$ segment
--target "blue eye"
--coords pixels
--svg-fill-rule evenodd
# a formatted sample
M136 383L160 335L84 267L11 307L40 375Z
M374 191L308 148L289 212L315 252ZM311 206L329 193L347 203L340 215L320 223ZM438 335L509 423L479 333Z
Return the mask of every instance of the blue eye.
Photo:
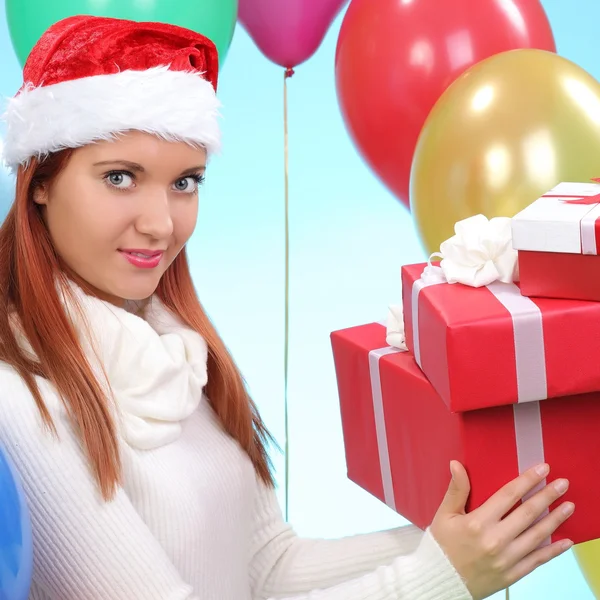
M191 175L180 179L174 184L177 191L184 193L193 193L197 192L198 188L203 182L206 177L202 174L195 175Z
M110 186L120 190L126 190L133 186L134 180L133 176L131 173L124 171L113 171L106 174L104 178L105 182Z

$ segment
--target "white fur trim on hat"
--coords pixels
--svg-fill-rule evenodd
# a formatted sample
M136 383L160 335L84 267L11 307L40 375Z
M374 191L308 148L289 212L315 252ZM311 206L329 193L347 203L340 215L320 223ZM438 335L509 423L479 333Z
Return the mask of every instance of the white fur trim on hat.
M95 141L114 139L115 135L130 130L136 130L157 135L171 141L184 141L205 147L210 154L219 150L220 134L218 122L220 104L212 84L197 73L169 70L167 66L140 71L127 70L115 74L91 76L40 87L26 87L15 97L10 99L4 118L7 124L7 133L4 145L3 158L7 165L15 171L20 164L26 164L31 157L43 157L52 152L64 149L80 147Z

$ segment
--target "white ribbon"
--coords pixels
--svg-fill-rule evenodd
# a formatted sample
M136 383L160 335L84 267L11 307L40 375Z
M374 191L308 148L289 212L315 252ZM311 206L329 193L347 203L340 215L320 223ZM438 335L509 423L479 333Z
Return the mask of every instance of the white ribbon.
M426 287L440 284L447 283L443 277L442 268L433 266L429 263L428 267L426 267L421 278L414 282L411 294L412 296L412 312L413 334L413 354L418 365L422 368L421 357L420 339L418 331L415 326L419 321L419 296L421 291Z
M517 280L517 251L512 248L511 219L506 217L498 217L488 220L484 215L477 215L455 223L455 235L441 244L439 255L442 259L440 266L448 283L460 283L473 287L480 287L496 281L511 283Z
M538 306L529 298L521 295L518 287L513 284L505 284L494 282L486 287L506 309L510 314L513 326L515 358L516 362L517 394L519 403L543 400L547 398L547 385L545 351L542 314Z
M372 395L380 468L382 479L384 496L384 500L387 505L395 511L396 509L391 468L384 413L379 363L381 357L387 355L397 353L401 350L393 347L385 347L373 350L369 354L369 365Z
M486 286L509 312L513 323L514 343L516 367L518 402L513 405L513 413L519 474L545 460L540 401L547 398L547 382L542 314L537 305L530 299L521 295L517 287L511 284L507 285L496 282ZM523 502L545 487L546 478L523 497ZM541 546L550 544L550 538L546 538ZM547 514L549 510L545 510L540 519Z
M513 404L513 414L515 429L519 475L535 465L545 462L544 451L542 421L540 411L540 401L535 402ZM522 498L524 502L546 486L548 482L544 479ZM539 546L544 546L552 543L549 536ZM536 521L540 520L550 512L546 508Z
M580 224L582 254L593 255L597 255L596 226L596 222L600 216L600 203L593 208L582 218Z
M393 305L389 307L388 319L385 325L387 329L386 337L386 341L389 346L397 348L399 350L405 351L408 349L406 345L403 316L403 309L402 305Z

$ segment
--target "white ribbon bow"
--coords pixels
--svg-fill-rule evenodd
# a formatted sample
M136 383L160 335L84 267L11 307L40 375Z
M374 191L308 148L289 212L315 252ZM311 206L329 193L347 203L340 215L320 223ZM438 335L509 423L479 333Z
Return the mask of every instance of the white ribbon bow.
M512 248L511 219L506 217L496 217L489 220L483 215L477 215L455 223L455 235L441 244L439 253L432 254L420 278L427 284L442 283L460 283L476 288L485 286L495 281L510 283L518 280L517 251ZM389 307L387 330L387 344L406 351L402 306L394 305ZM433 258L442 258L439 266L430 264Z
M405 341L405 337L403 317L403 310L402 305L393 305L389 307L387 323L387 328L386 343L390 346L397 348L404 351L408 350Z
M460 283L473 287L483 287L495 281L510 283L518 279L517 268L517 251L512 248L511 219L506 217L497 217L489 220L483 215L477 215L456 223L454 236L441 244L439 255L442 259L440 266L448 283Z

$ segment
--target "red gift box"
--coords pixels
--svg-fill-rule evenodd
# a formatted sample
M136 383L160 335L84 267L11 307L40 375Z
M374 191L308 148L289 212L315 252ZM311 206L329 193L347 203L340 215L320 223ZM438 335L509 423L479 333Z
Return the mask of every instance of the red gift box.
M530 466L546 461L551 465L551 477L567 477L570 481L570 489L559 501L572 501L577 506L574 515L555 532L552 541L567 538L579 543L600 537L600 512L597 508L597 499L600 495L600 478L596 476L597 457L600 452L600 437L597 432L600 415L600 393L455 413L451 412L419 368L411 352L402 352L386 346L384 326L375 323L334 332L331 336L337 377L348 472L349 478L420 528L429 526L449 484L449 461L455 459L465 464L471 483L471 492L467 507L469 511L479 506L495 492Z
M430 382L452 411L462 411L579 394L600 390L600 303L527 297L521 295L517 285L495 282L485 287L475 288L460 284L438 283L434 284L421 277L425 266L421 264L402 267L403 302L406 343Z
M513 247L517 250L522 294L526 296L600 301L600 260L598 256L600 248L600 183L561 183L513 217L511 222Z
M575 299L593 301L600 301L600 258L596 256L541 252L519 251L518 260L521 281L520 286L522 295L533 297Z

